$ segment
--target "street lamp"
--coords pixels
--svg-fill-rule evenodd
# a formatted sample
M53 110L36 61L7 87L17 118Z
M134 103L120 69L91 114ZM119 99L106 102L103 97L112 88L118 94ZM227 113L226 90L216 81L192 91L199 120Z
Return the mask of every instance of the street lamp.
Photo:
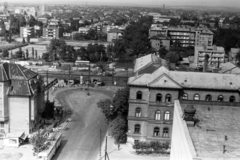
M90 61L89 64L89 69L87 70L89 70L88 74L89 72L88 77L88 90L87 88L88 92L87 95L90 96L89 86L90 84Z

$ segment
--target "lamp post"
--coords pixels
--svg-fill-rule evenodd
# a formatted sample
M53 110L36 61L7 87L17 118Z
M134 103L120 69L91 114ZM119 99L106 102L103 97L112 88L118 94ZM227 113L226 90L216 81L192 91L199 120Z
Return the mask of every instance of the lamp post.
M87 95L90 96L89 86L90 84L90 63L89 61L89 66L88 79L88 90L87 88L88 92Z

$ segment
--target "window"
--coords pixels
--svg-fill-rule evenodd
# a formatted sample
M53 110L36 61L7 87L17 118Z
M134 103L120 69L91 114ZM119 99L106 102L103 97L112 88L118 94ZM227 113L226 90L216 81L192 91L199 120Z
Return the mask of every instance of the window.
M235 102L235 96L230 96L229 101L230 102Z
M161 112L159 110L155 112L155 120L160 120L161 114Z
M200 100L200 98L199 94L195 94L194 96L194 100Z
M188 94L184 93L182 97L183 100L187 100L188 98Z
M207 95L205 100L207 101L211 101L212 100L212 96L211 95Z
M137 117L141 117L141 108L137 107L139 108L136 108L135 115Z
M169 129L167 128L163 128L163 137L169 137Z
M134 144L135 144L139 143L139 140L134 140Z
M159 136L160 129L158 128L160 127L155 127L153 132L153 136Z
M142 99L142 92L141 91L137 91L136 98L137 99Z
M224 98L222 97L224 96L220 95L218 97L218 101L222 102Z
M168 111L166 111L164 115L164 120L169 120L170 118L170 112Z
M138 124L136 124L134 128L134 133L140 133L140 125Z
M156 96L156 102L161 102L162 98L162 96L159 92Z
M171 95L169 94L167 94L165 98L165 102L169 102L170 104L171 100Z

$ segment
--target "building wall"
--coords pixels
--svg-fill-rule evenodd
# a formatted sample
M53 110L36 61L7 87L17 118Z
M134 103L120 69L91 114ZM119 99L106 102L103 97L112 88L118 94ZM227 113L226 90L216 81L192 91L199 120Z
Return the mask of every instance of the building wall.
M23 131L27 134L29 134L30 130L30 125L29 127L30 119L30 101L29 97L20 97L10 96L9 99L9 109L10 117L9 115L10 127L10 132L16 132Z
M173 129L172 134L171 149L170 160L192 160L194 153L196 156L196 153L193 146L191 138L189 134L187 126L185 121L182 120L181 115L183 114L181 108L179 101L175 101L174 108L174 114Z
M181 99L183 94L186 93L188 94L188 100L194 100L194 95L199 93L200 97L200 101L206 101L206 95L212 95L212 101L218 101L218 96L221 95L224 97L224 102L229 102L230 96L235 96L235 101L238 102L240 101L239 92L219 91L215 90L187 89L181 90L173 89L155 88L155 89L144 87L130 86L129 104L128 121L128 125L130 132L128 132L128 141L133 142L134 140L151 141L157 140L162 142L171 141L171 137L173 120L173 104L175 100ZM133 132L136 124L141 124L141 134L134 134ZM169 137L165 138L162 136L164 127L167 127L169 130ZM154 127L160 127L160 135L156 137L153 134ZM137 101L136 96L137 91L142 91L142 99ZM155 120L155 115L157 110L161 111L160 120ZM171 94L171 103L166 103L165 98L167 94ZM156 102L156 96L159 92L162 94L161 102ZM141 108L141 117L136 117L136 108ZM169 120L165 120L164 117L166 111L170 112Z

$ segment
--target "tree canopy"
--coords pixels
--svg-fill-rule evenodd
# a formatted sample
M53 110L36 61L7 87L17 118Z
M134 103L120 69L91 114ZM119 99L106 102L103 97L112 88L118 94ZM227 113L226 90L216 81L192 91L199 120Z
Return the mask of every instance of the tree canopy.
M105 116L106 120L110 127L110 133L114 138L116 143L121 144L126 143L127 137L126 133L127 133L128 128L127 123L127 118L129 105L128 102L129 93L129 89L127 86L126 88L120 89L116 92L112 100L111 99L107 99L99 101L97 104L98 108L100 108Z

